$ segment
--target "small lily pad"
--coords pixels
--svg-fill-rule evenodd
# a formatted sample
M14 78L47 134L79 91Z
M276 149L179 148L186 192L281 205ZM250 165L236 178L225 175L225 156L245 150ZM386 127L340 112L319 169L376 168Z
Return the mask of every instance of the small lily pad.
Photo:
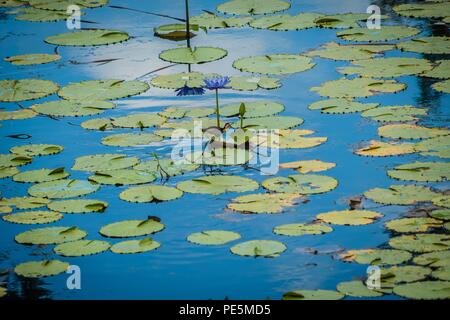
M35 156L40 156L57 154L61 152L64 148L62 146L50 144L30 144L28 145L18 146L10 148L10 152L20 155L32 157Z
M437 194L429 188L424 186L410 185L392 185L388 188L374 188L369 190L364 193L364 196L378 203L384 204L401 205L412 205L421 202L431 201Z
M47 205L49 209L55 211L65 213L81 213L98 212L102 212L108 207L108 203L99 200L83 199L77 199L73 200L52 201Z
M229 85L233 90L244 91L253 91L261 88L262 89L270 90L280 88L282 85L278 78L263 76L231 76Z
M339 99L335 99L321 100L316 102L309 105L308 108L312 110L319 110L323 113L330 114L345 114L349 113L362 112L367 110L372 109L378 106L378 103L362 103L349 99L345 99L341 98Z
M315 27L317 26L315 22L316 19L322 16L322 14L316 13L301 13L294 16L288 14L267 16L262 17L254 20L250 22L250 26L254 28L261 29L265 29L269 30L278 31L301 30Z
M302 118L289 116L271 116L269 117L247 118L243 119L243 128L250 128L254 130L267 129L287 129L295 127L301 125L304 121ZM238 121L233 124L233 127L237 128L241 128L241 123L242 122Z
M450 236L442 234L417 234L413 235L405 235L394 237L389 240L389 245L396 249L405 250L413 252L422 253L445 250L449 249L450 245Z
M249 24L253 19L252 17L231 17L229 18L218 16L209 12L205 12L200 15L190 17L190 22L201 27L209 29L228 28L239 28Z
M272 101L260 100L262 101L241 102L245 104L245 114L242 116L245 118L249 118L266 117L274 115L283 111L284 109L284 105L280 103ZM220 107L220 116L231 117L239 117L240 114L239 111L241 103L235 103L226 105Z
M24 155L10 154L0 154L0 169L9 168L13 167L26 165L32 161L32 158L28 156Z
M370 118L373 120L381 122L397 122L416 121L419 119L415 116L426 115L428 110L406 105L404 106L391 106L381 107L370 109L361 113L361 116Z
M135 134L131 133L126 133L124 134L120 134L110 135L102 139L101 143L108 146L112 146L127 147L147 145L152 143L159 142L163 140L163 138L152 133L139 133Z
M59 88L57 84L51 81L46 80L34 79L23 79L19 80L0 80L0 102L15 102L31 100L42 98L57 92Z
M212 108L193 108L173 107L169 107L158 113L158 115L159 115L166 118L178 119L186 117L193 118L198 118L207 117L215 112L216 111ZM221 116L222 114L222 107L221 109Z
M416 152L414 143L385 142L375 140L371 140L368 145L368 146L355 150L354 153L361 156L379 157L394 156L400 155L409 154Z
M92 101L58 100L60 101L43 102L45 103L33 105L31 108L35 111L41 114L58 117L67 116L65 117L74 116L72 117L87 116L94 115L102 113L107 110L115 108L115 105L113 103L105 101Z
M394 287L393 291L397 295L411 299L423 300L427 300L450 299L450 281L418 281L420 282L402 284Z
M450 60L439 60L435 62L436 64L432 70L422 73L421 76L431 78L441 79L445 79L450 78Z
M377 219L382 217L383 215L379 213L374 211L364 210L343 210L339 211L333 211L325 213L319 214L315 217L318 219L327 223L338 225L364 225L372 223Z
M349 262L354 261L360 264L383 265L394 265L403 263L410 260L412 258L412 254L407 251L402 250L390 249L369 249L367 250L352 250L348 251L340 256L343 260Z
M305 55L312 57L318 57L336 60L352 61L355 60L369 59L381 54L382 54L386 51L392 50L396 47L393 45L353 45L339 44L335 42L329 42L324 45L319 49L306 52Z
M13 176L13 180L17 182L32 183L36 183L52 181L67 178L70 174L63 169L65 168L58 168L54 169L39 169L35 170L23 171Z
M436 205L441 207L450 208L450 195L441 195L443 196L439 196L432 199L432 203Z
M151 160L142 162L135 166L134 165L134 169L138 170L145 171L152 173L157 176L163 176L161 177L170 176L174 176L198 169L199 165L195 164L191 164L177 163L170 159L159 159L157 160Z
M53 1L45 0L27 0L32 7L52 11L66 11L67 7L73 4L72 0L51 0ZM77 5L83 8L95 8L103 6L107 4L110 0L77 0Z
M246 72L274 75L290 74L293 73L302 72L311 69L315 65L310 58L302 55L290 54L275 54L271 55L253 56L238 59L233 62L233 67L241 71Z
M336 188L338 184L337 180L331 177L322 175L314 174L297 174L295 175L291 175L288 177L280 177L270 178L264 181L263 181L262 185L264 188L274 192L296 193L303 194L317 194L327 192L332 190Z
M436 210L433 210L429 215L434 218L441 220L450 221L450 210L448 209L440 209Z
M127 220L109 224L104 226L100 229L100 234L106 237L115 238L134 237L147 235L158 232L164 229L164 225L161 223L150 218L146 220Z
M158 126L162 124L166 121L166 118L162 117L155 113L138 113L125 116L112 119L112 125L117 127L124 128L140 128L140 129L149 127L153 127Z
M273 13L287 10L291 6L289 2L278 0L267 0L263 2L256 0L233 0L228 2L221 4L217 7L217 10L222 13L240 15L253 15Z
M320 160L303 160L299 161L296 161L287 163L283 163L279 165L280 168L285 169L294 169L300 173L307 174L305 173L315 172L319 172L328 170L333 168L337 165L336 164L331 162L324 162Z
M363 282L359 280L354 281L342 282L337 285L337 290L343 294L347 296L358 297L379 297L383 295L383 294L374 290L368 288Z
M80 124L82 128L89 130L95 130L104 131L111 130L113 129L112 120L113 119L105 118L95 118L97 119L92 119L85 121Z
M286 207L290 207L295 205L295 200L302 197L298 194L278 193L269 194L267 193L259 193L255 194L251 194L242 196L232 199L233 203L228 204L227 208L232 209L231 210L243 213L280 213Z
M322 300L320 301L329 300L339 300L345 297L343 294L339 292L331 290L297 290L291 291L283 294L283 300Z
M42 228L32 229L19 234L15 236L15 241L21 244L30 244L39 245L56 244L73 241L79 240L85 237L87 234L85 231L81 230L76 227L48 227L46 228Z
M445 17L450 16L450 11L448 5L445 1L428 1L430 2L420 3L402 4L395 6L393 6L393 10L398 14L404 16L418 18L432 18Z
M263 257L273 258L278 256L288 248L282 243L278 241L268 240L253 240L237 244L230 249L232 253L238 255L242 256Z
M3 168L0 168L0 179L2 179L10 177L15 175L20 172L19 171L16 167L7 167Z
M25 212L20 212L12 214L2 216L3 220L13 223L22 224L45 224L54 222L59 220L63 218L63 215L57 212L49 211L29 211Z
M44 64L60 60L61 58L62 57L56 54L24 54L22 55L17 55L4 58L4 60L11 63L11 64L20 66L33 65Z
M437 279L446 281L450 281L450 267L446 266L448 267L443 267L436 269L438 270L433 271L431 275L432 277Z
M376 42L393 40L397 40L403 38L411 37L420 33L420 30L416 28L405 26L389 26L385 25L380 29L371 29L363 27L349 29L337 32L337 36L344 40L360 42Z
M52 198L56 199L61 198L69 198L76 197L88 194L95 192L99 189L99 185L83 180L76 180L65 179L59 180L39 183L32 186L28 189L28 193L32 196L35 197Z
M203 231L195 233L190 234L187 238L189 242L200 245L222 245L236 240L242 238L238 233L229 231L221 230L206 230L208 231Z
M0 205L4 205L13 206L17 208L18 209L31 209L40 208L46 206L50 201L49 199L37 197L16 197L7 199L3 198L0 202Z
M447 251L437 251L426 253L416 256L413 260L414 263L418 265L427 266L432 268L443 267L448 266L450 263L450 250L445 250Z
M60 46L95 46L112 44L122 42L127 40L131 37L127 33L118 30L98 29L83 29L47 37L44 41L47 43Z
M87 179L100 184L121 186L123 185L142 184L152 182L156 180L156 176L152 173L146 171L142 171L133 169L119 169L103 172L96 172L91 176Z
M19 120L28 119L36 117L39 114L37 113L31 109L19 109L21 110L11 111L0 111L0 121L7 120Z
M430 228L434 228L442 226L442 221L431 218L425 217L419 217L417 218L404 218L392 220L386 223L386 228L400 233L425 232L429 231Z
M21 21L40 22L51 22L63 20L66 20L70 18L71 14L66 12L66 8L62 9L65 11L54 11L42 9L31 7L27 7L25 8L21 8L17 10L17 14L14 19ZM84 15L84 12L80 12L81 15Z
M378 133L380 137L396 139L420 139L433 138L433 137L449 135L450 134L450 130L446 128L431 128L410 124L389 124L378 128Z
M195 47L193 48L178 48L165 50L160 53L159 58L165 61L174 63L189 64L199 64L213 61L221 59L225 57L229 53L224 49L212 47Z
M417 38L407 41L398 43L397 46L400 50L426 54L450 54L450 37L440 36L433 37L429 37Z
M174 200L180 198L183 194L183 192L175 188L166 186L152 185L147 185L149 186L133 187L128 189L120 193L119 197L123 200L130 202L143 203L147 202L162 201L167 201Z
M359 23L361 21L366 21L372 15L368 13L339 13L341 14L327 15L323 15L315 20L316 25L320 27L327 28L345 29L352 28L357 28L360 26ZM380 18L387 18L383 14Z
M109 249L111 246L108 242L104 241L96 240L79 240L63 243L58 245L54 248L54 252L59 255L67 257L74 257L87 256L101 253Z
M253 158L253 154L247 150L242 148L215 148L202 151L198 151L185 154L185 160L190 164L200 165L223 166L234 166L247 163Z
M23 277L32 278L39 278L43 277L52 276L65 272L69 267L68 263L57 260L45 260L43 261L31 261L19 264L14 268L14 272L18 275Z
M286 130L282 129L275 132L263 132L258 134L254 137L252 137L250 141L253 142L260 147L276 148L285 149L306 148L310 148L321 145L327 141L327 137L304 137L314 133L313 131L309 130Z
M415 162L397 166L393 169L387 171L388 176L395 179L402 180L408 180L426 182L437 182L446 180L450 179L450 164L443 162Z
M450 93L450 79L447 80L435 83L431 87L437 91L445 93Z
M272 230L276 234L288 236L314 235L318 235L328 233L334 230L327 225L314 223L312 224L286 224L277 226Z
M156 87L168 89L176 89L181 88L185 86L192 88L200 88L204 86L204 79L205 75L201 73L197 72L191 72L189 73L180 73L163 75L159 75L155 77L150 81L151 85Z
M115 244L111 247L111 251L118 254L130 254L141 253L151 251L156 249L160 247L160 243L150 238L146 238L139 240L130 240L119 242Z
M98 172L115 170L128 168L133 166L139 163L138 158L134 157L126 157L126 155L120 154L99 154L93 155L83 156L76 158L72 170L86 171L91 172Z
M177 184L177 188L185 192L192 193L205 194L209 194L216 195L228 192L243 192L256 190L259 186L257 182L248 178L236 176L224 175L217 176L205 176L201 177L188 181L184 181Z

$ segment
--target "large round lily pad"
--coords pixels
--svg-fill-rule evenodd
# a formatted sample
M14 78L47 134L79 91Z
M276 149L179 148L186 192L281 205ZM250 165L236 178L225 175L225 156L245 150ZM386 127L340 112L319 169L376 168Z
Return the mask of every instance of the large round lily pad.
M242 238L238 233L229 231L221 230L207 230L190 234L187 238L188 241L195 244L204 245L222 245L236 240Z
M227 51L224 49L212 47L196 47L192 48L181 48L169 49L164 51L160 53L159 58L165 61L174 63L191 64L198 64L205 63L221 59L227 55Z
M387 171L388 176L400 180L408 180L426 182L437 182L446 180L450 179L450 164L443 162L415 162L397 166L393 169Z
M19 234L15 236L15 241L21 244L28 244L41 245L56 244L73 241L79 240L85 237L87 234L85 231L81 230L76 227L63 227L52 227L32 229Z
M269 90L276 89L282 86L279 79L274 77L260 76L231 76L229 85L233 90L244 91L253 91L259 89L264 89Z
M254 28L261 29L265 29L278 31L301 30L316 27L316 23L314 22L317 18L323 16L318 13L301 13L294 16L288 14L267 16L256 19L250 22L250 26Z
M355 154L362 156L380 157L393 156L408 154L416 152L414 143L387 142L384 142L375 140L371 140L367 146L361 148L354 151Z
M345 261L351 262L354 261L360 264L383 265L394 265L404 263L412 258L412 254L407 251L402 250L390 249L365 249L361 250L351 250L339 256Z
M446 250L450 248L450 236L443 234L417 234L413 235L404 235L392 238L388 241L390 246L396 249L405 250L413 252L424 253L429 252Z
M105 45L117 43L125 41L131 37L127 33L118 30L98 29L83 29L51 36L45 38L45 42L51 44L61 46L92 46Z
M368 13L338 13L340 14L327 15L323 15L315 20L315 24L320 27L325 28L345 29L352 28L357 28L360 26L359 23L361 21L366 21L372 15ZM379 17L383 19L387 17L383 15Z
M160 112L157 114L166 118L178 119L186 117L193 118L198 118L207 117L215 112L214 108L201 108L181 107L169 107ZM222 109L221 111L220 109L221 113L222 115Z
M243 121L243 128L246 129L260 130L261 129L287 129L295 127L301 125L304 121L302 118L289 116L268 116L270 117L246 118ZM241 123L239 119L239 121L234 122L233 127L237 128L241 128Z
M258 188L259 186L257 182L248 178L236 176L224 175L219 175L217 176L205 176L190 180L191 181L184 181L177 184L177 188L185 192L191 193L206 194L211 194L216 195L228 192L241 192L252 191Z
M2 216L3 220L13 223L22 224L45 224L54 222L59 220L63 218L63 215L57 212L49 211L30 211L26 212L19 212L12 214Z
M119 197L123 200L130 202L134 202L141 203L150 202L167 201L174 200L180 198L183 194L183 192L175 188L166 186L152 185L146 185L148 186L133 187L126 190L120 193Z
M418 38L403 42L397 43L397 48L403 51L408 51L427 54L450 54L450 37L439 36L437 37L428 37Z
M435 83L432 86L432 88L440 92L446 93L450 93L450 79L447 80Z
M383 294L374 290L368 288L363 282L358 280L353 280L355 281L342 282L337 285L337 290L343 294L347 296L358 297L379 297L383 295Z
M162 124L166 121L166 117L162 117L155 113L138 113L125 116L112 119L111 125L123 128L141 128L139 129L150 127L158 126Z
M73 0L29 0L28 3L34 8L42 9L52 11L65 11L69 5L74 4ZM77 5L82 8L94 8L103 6L107 4L110 0L76 0L75 3Z
M396 47L393 45L351 45L339 44L335 42L329 42L322 46L320 49L316 50L309 51L305 53L306 56L326 58L328 59L349 61L367 59L372 58Z
M450 299L450 281L420 281L420 282L401 284L394 287L393 292L398 295L404 297L411 299L424 300Z
M450 60L439 60L435 62L434 61L435 65L432 70L422 73L421 76L427 77L431 78L444 79L450 78Z
M113 79L109 79L107 80L88 80L69 84L57 92L59 96L67 100L73 100L82 101L85 103L92 103L89 101L98 101L118 99L140 94L150 89L147 83L140 81L129 81Z
M58 245L54 248L54 252L59 255L67 257L76 257L92 255L100 253L107 250L112 246L108 242L104 241L96 240L79 240L63 243Z
M319 172L328 170L333 168L337 165L336 164L331 162L326 162L319 160L299 160L301 161L297 161L285 163L280 164L279 167L282 169L294 169L300 173L307 174L305 173L315 172Z
M388 188L374 188L369 190L364 193L364 196L378 203L384 204L403 205L411 205L420 202L432 201L430 200L438 195L429 188L424 186L410 185L392 185Z
M251 194L242 196L232 199L233 203L228 204L227 208L232 209L231 210L243 213L277 213L281 212L286 207L290 207L295 205L295 200L302 196L298 194L278 193L269 194L267 193L258 193L256 194Z
M344 294L336 291L330 290L322 290L297 290L288 292L283 295L283 300L322 300L320 301L329 300L339 300L343 298Z
M15 102L24 101L42 98L52 94L58 91L59 87L56 83L47 80L33 79L23 79L19 80L0 80L0 102Z
M0 202L0 205L4 205L16 207L18 209L26 209L24 210L31 209L40 208L46 206L50 201L50 200L46 198L34 197L16 197L7 199L3 198Z
M13 180L17 182L32 183L37 183L57 180L67 178L70 174L63 169L65 168L58 168L54 169L39 169L35 170L23 171L13 176Z
M156 87L168 89L176 89L181 88L185 86L192 88L200 88L204 86L204 79L205 75L201 73L197 72L192 72L188 73L179 73L163 75L159 75L153 78L150 83Z
M155 175L163 178L182 174L186 172L195 170L200 166L196 164L192 164L176 163L170 159L157 159L142 162L135 166L134 165L134 169L139 170L146 171L154 174Z
M450 134L450 130L446 128L431 128L410 124L390 124L378 128L378 133L380 137L396 139L420 139L433 138L433 137L449 135Z
M13 167L26 165L32 161L32 158L28 156L24 155L10 154L0 154L0 169L8 168Z
M260 101L256 101L236 103L221 106L220 111L220 116L231 117L239 117L240 113L239 112L241 104L244 103L245 107L245 112L243 116L245 118L265 117L274 115L283 111L284 109L284 105L280 103L272 101L262 100Z
M102 139L101 143L108 146L112 146L127 147L147 145L155 142L159 142L163 140L163 138L152 133L126 133L124 134L119 134L111 135L107 136Z
M450 16L450 10L446 1L427 1L429 2L421 3L401 4L393 7L393 10L400 15L409 17L420 18L432 18L445 17Z
M386 224L386 228L392 230L396 232L402 233L425 232L432 228L440 227L442 225L442 221L427 217L418 217L416 218L402 218L389 221Z
M359 28L354 28L341 31L337 32L337 36L345 40L351 41L364 42L375 42L384 41L395 40L403 38L411 37L420 33L420 30L416 28L405 26L391 26L385 25L379 29L371 29L363 27Z
M337 180L331 177L322 175L314 174L298 174L294 175L290 175L289 177L280 177L270 178L262 182L262 186L266 189L276 192L294 193L305 194L315 194L327 192L336 188L338 184Z
M293 224L286 224L277 226L272 230L276 234L288 236L314 235L318 235L328 233L334 230L327 225L314 223L312 224L302 224L297 223Z
M256 0L233 0L222 4L220 4L217 8L218 11L228 14L245 15L253 15L273 13L282 11L286 10L290 8L290 3L285 1L277 0L267 0L263 2Z
M62 146L50 144L28 144L30 145L25 145L13 147L10 150L11 153L27 156L33 157L34 156L38 156L51 155L59 153L64 149Z
M115 170L127 168L131 167L139 163L138 158L134 157L126 157L126 155L120 154L99 154L93 155L83 156L76 158L72 170L86 171L91 172L98 172Z
M42 9L31 7L27 7L25 8L19 8L15 17L15 19L20 21L41 22L51 22L65 20L69 19L72 13L67 13L65 8L64 11L54 11ZM84 12L80 12L80 15L84 15Z
M251 17L224 17L213 14L209 12L205 12L200 15L190 17L190 23L197 25L201 27L209 29L228 28L237 28L242 27L246 25L254 19Z
M42 261L31 261L19 264L14 268L14 272L18 275L23 277L32 278L38 278L42 277L53 276L65 272L69 267L69 263L64 262L57 260L46 260Z
M288 248L282 243L278 241L268 240L253 240L237 244L230 249L232 253L238 255L242 256L263 257L270 257L270 258L279 256L283 252Z
M374 211L364 210L343 210L339 211L333 211L325 213L319 214L315 217L318 219L325 222L337 225L363 225L373 223L377 219L382 217L383 215L379 213Z
M28 189L28 193L32 196L35 197L52 198L56 199L61 198L69 198L76 197L96 192L99 188L98 184L83 180L76 180L64 179L62 180L58 180L46 182L39 183L32 186Z
M141 253L151 251L156 249L160 247L160 243L150 238L146 238L139 240L130 240L119 242L115 244L111 247L111 251L118 254L130 254Z
M151 218L144 220L127 220L109 224L104 226L100 229L100 234L106 237L117 238L130 237L134 237L147 235L158 232L164 229L164 225L161 223Z
M381 107L370 109L361 113L361 116L370 118L373 120L381 122L397 122L416 121L419 119L415 116L423 115L427 115L427 110L422 108L418 108L407 105L402 106L391 106Z
M10 111L0 111L0 121L7 120L19 120L28 119L36 117L39 114L37 113L31 109L18 109L20 110Z
M433 268L442 267L448 266L450 263L450 250L446 250L444 251L437 251L426 253L416 256L413 260L414 264L421 265L431 267Z
M252 56L239 59L233 62L233 67L241 71L273 75L291 74L292 73L302 72L311 69L315 65L310 58L302 55L294 54L274 54L272 55Z
M77 199L73 200L69 200L53 201L47 205L49 209L55 211L65 213L81 213L98 212L102 212L108 207L108 203L99 200L83 199Z
M83 116L88 116L102 113L106 110L111 109L116 107L113 103L105 101L74 101L61 100L57 101L45 102L41 104L37 104L32 106L33 110L41 114L52 116L76 116L74 117Z
M61 59L61 56L60 56L56 54L24 54L22 55L17 55L4 58L5 61L10 62L14 65L24 66L27 65L31 65L44 64L56 61Z
M316 102L309 105L308 108L312 110L319 110L323 113L330 114L345 114L349 113L362 112L367 110L372 109L378 106L378 103L363 103L355 101L348 99L341 98L339 99L335 99L321 100Z
M96 172L91 176L87 180L93 181L100 184L122 186L122 185L141 184L148 183L153 181L157 178L153 173L132 169L119 169L103 172Z

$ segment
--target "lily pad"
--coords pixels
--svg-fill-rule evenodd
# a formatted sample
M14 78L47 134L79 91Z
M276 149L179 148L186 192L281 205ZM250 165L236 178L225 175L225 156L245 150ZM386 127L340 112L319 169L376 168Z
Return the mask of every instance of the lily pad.
M232 253L238 255L242 256L263 257L271 258L279 256L283 252L288 248L282 243L278 241L268 240L253 240L237 244L230 249Z
M47 80L33 79L23 79L19 80L0 80L0 102L15 102L31 100L42 98L52 94L58 91L59 87L56 83Z
M390 124L378 128L378 133L380 137L396 139L420 139L433 138L433 137L449 135L450 134L450 130L443 128L430 128L422 126L415 125L409 124Z
M415 162L397 166L393 169L387 171L388 176L395 179L402 180L406 180L426 182L437 182L446 180L450 179L450 164L443 162Z
M283 111L284 109L284 105L280 103L272 101L262 100L261 101L241 102L245 104L245 114L242 116L245 118L249 118L266 117L274 115ZM235 103L231 104L225 105L220 108L220 115L227 117L239 117L239 111L241 103Z
M56 54L24 54L22 55L17 55L4 58L5 61L10 62L14 65L24 66L27 65L33 65L44 64L56 61L61 59L61 56L60 56Z
M430 2L426 3L422 3L404 4L398 5L393 7L393 10L398 14L404 16L418 18L432 18L445 17L450 16L450 10L446 2Z
M376 103L362 103L349 99L345 99L341 98L339 99L335 99L321 100L316 102L309 105L308 108L312 110L319 110L323 113L330 114L345 114L349 113L362 112L376 107L380 104Z
M338 225L364 225L372 223L377 219L382 217L383 215L379 213L374 211L364 210L343 210L339 211L333 211L325 213L319 214L315 217L318 219L327 223Z
M93 172L108 171L122 169L131 167L139 163L138 158L134 157L126 157L126 155L120 154L99 154L93 155L83 156L76 158L72 170L75 170Z
M32 278L39 278L43 277L52 276L65 272L69 267L68 263L57 260L45 260L43 261L31 261L19 264L14 268L14 272L18 275L23 277Z
M432 78L441 79L445 79L450 78L450 60L439 60L435 62L436 64L432 70L422 73L421 76Z
M61 46L95 46L112 44L122 42L127 40L131 37L127 33L118 30L98 29L85 29L64 33L63 33L45 38L45 42L51 44Z
M256 130L265 129L287 129L295 127L301 125L304 121L302 118L289 116L271 116L269 117L245 118L243 122L243 128L248 128ZM240 128L240 121L236 121L232 126L236 128Z
M110 135L102 139L101 143L108 146L130 147L135 146L147 145L155 142L159 142L163 140L163 138L152 133L139 133L135 134L129 133L124 134L120 134Z
M80 124L82 128L89 130L97 130L102 131L111 130L114 128L112 124L112 119L108 118L95 118L97 119L92 119L85 121Z
M302 72L311 69L315 65L310 58L302 55L294 54L275 54L271 55L253 56L238 59L233 62L233 67L241 71L246 72L274 75L292 74L293 73Z
M140 81L129 81L113 79L109 79L107 80L88 80L69 84L58 91L58 95L64 99L69 100L74 100L86 102L118 99L140 94L150 89L147 83Z
M429 231L430 228L434 228L442 226L442 221L431 218L425 217L419 217L417 218L404 218L392 220L386 223L386 228L400 233L425 232Z
M24 155L10 154L0 154L0 169L8 168L13 167L25 165L31 162L32 158L28 156Z
M253 91L259 89L265 89L270 90L280 88L282 85L278 78L263 76L231 76L229 85L233 90L244 91Z
M361 21L366 21L372 14L364 13L339 13L341 14L327 15L323 15L314 21L317 26L325 28L347 29L348 28L357 28L360 26L359 23ZM387 18L383 14L380 18Z
M166 186L152 185L147 185L149 186L133 187L128 189L120 193L119 197L123 200L130 202L143 203L147 202L162 201L167 201L174 200L181 197L183 194L183 192L175 188Z
M247 150L242 148L215 148L202 151L198 151L186 154L184 158L188 164L197 165L225 166L234 166L244 164L249 162L253 158L253 154Z
M327 192L332 190L336 188L338 184L337 180L331 177L322 175L314 174L298 174L294 175L290 175L289 177L277 177L268 179L263 181L262 185L264 188L274 192L296 193L303 194L317 194Z
M288 236L314 235L318 235L328 233L334 230L327 225L314 223L312 224L286 224L277 226L272 230L276 234Z
M32 186L28 189L28 193L32 196L35 197L52 198L56 199L61 198L69 198L76 197L88 194L95 192L99 189L99 185L83 180L76 180L65 179L59 180L39 183Z
M209 12L205 12L200 15L190 17L190 22L201 27L209 29L228 28L239 28L247 25L254 19L251 17L231 17L229 18L218 16Z
M444 196L439 196L432 199L432 203L436 205L441 207L450 208L450 196L448 195L442 195Z
M115 238L133 237L149 235L160 231L164 229L164 225L161 223L152 219L153 218L149 218L145 220L127 220L109 224L104 226L100 229L100 234L106 237Z
M47 205L49 209L55 211L65 213L81 213L98 212L102 212L108 207L108 203L99 200L83 199L77 199L73 200L52 201Z
M87 234L85 231L81 230L76 227L52 227L32 229L19 234L15 236L15 241L21 244L28 244L41 245L56 244L73 241L79 240L85 237Z
M389 240L389 245L396 249L405 250L413 252L422 253L446 250L450 248L450 236L442 234L416 234L414 235L405 235L394 237Z
M390 287L394 284L402 283L407 282L413 282L417 281L422 280L431 274L431 269L426 267L418 266L406 266L394 266L387 268L381 268L381 287Z
M154 36L173 41L181 41L185 40L190 39L197 35L191 31L198 31L199 27L197 24L192 23L192 16L190 22L189 28L190 27L189 33L186 32L186 24L179 23L175 24L168 24L159 26L154 29Z
M228 53L225 49L218 48L212 47L195 47L193 48L178 48L165 50L160 53L159 58L165 61L174 63L189 64L200 64L210 62L224 58Z
M370 118L373 120L381 122L397 122L416 121L419 119L415 116L426 115L428 110L406 105L404 106L391 106L381 107L370 109L361 113L361 116Z
M115 244L111 247L111 251L118 254L130 254L141 253L151 251L156 249L160 247L160 243L150 238L146 238L139 240L131 240L119 242Z
M386 51L392 50L396 47L393 45L353 45L339 44L335 42L329 42L319 48L321 49L309 51L305 53L306 56L315 57L327 58L328 59L349 61L367 59L373 58L379 55L384 53Z
M152 173L157 176L174 176L182 174L189 171L193 171L198 169L199 165L193 164L182 164L184 163L176 164L173 160L169 159L159 159L157 160L151 160L142 162L135 166L134 165L134 169L139 170L146 171Z
M363 27L359 28L354 28L341 31L337 32L337 36L344 40L360 42L374 42L396 40L403 38L411 37L420 33L420 30L416 28L405 26L389 26L385 25L379 29L371 29Z
M429 215L434 218L447 221L450 221L450 210L448 209L440 209L436 210L433 210Z
M159 115L166 118L178 119L186 117L192 118L196 118L207 117L215 112L216 111L212 108L193 108L173 107L169 107L158 113L158 115ZM222 114L222 109L221 111L221 116Z
M347 296L358 297L379 297L383 295L383 294L374 290L368 288L363 282L359 280L354 281L342 282L337 285L337 290L343 294Z
M103 172L96 172L87 179L100 184L122 186L122 185L143 184L155 181L157 177L152 173L146 171L142 171L133 169L119 169Z
M421 281L419 282L402 284L397 286L393 289L394 293L400 296L405 297L410 299L425 300L431 300L450 299L450 281Z
M281 129L276 132L263 132L258 134L250 139L251 142L253 142L260 147L277 148L283 149L302 148L309 148L317 146L322 144L327 141L327 137L304 137L312 134L315 132L308 130L285 130Z
M378 203L384 204L401 205L412 205L421 202L431 201L437 194L430 189L429 187L413 185L392 185L388 188L374 188L369 190L364 193L364 196Z
M23 6L27 4L27 2L19 0L4 0L0 1L0 7L18 7Z
M201 73L197 72L191 72L189 73L180 73L164 75L159 75L155 77L150 81L151 85L156 87L168 89L176 89L181 88L185 86L192 88L200 88L204 86L204 79L205 75Z
M58 117L63 116L72 116L76 117L81 116L87 116L94 115L102 113L107 110L115 108L115 105L113 103L105 101L87 101L61 100L59 101L45 102L41 104L36 104L31 107L33 110L41 114Z
M30 145L25 145L13 147L10 150L12 153L20 155L32 157L35 156L40 156L57 154L61 152L64 148L62 146L50 144L28 144Z
M450 79L447 80L435 83L432 86L432 88L440 92L446 93L450 93Z
M106 241L94 240L79 240L63 243L58 245L54 248L54 252L59 255L67 257L77 257L93 255L98 254L107 250L112 246Z
M3 198L0 202L0 205L14 206L18 209L31 209L40 208L46 206L50 201L49 199L37 197L16 197L7 199Z
M375 140L371 140L368 146L355 150L354 153L361 156L379 157L394 156L400 155L409 154L416 152L414 143L385 142Z
M345 296L341 293L336 291L330 290L318 290L297 290L288 292L283 295L283 300L322 300L320 301L329 300L340 300Z
M333 168L337 165L336 164L331 162L324 162L320 160L300 160L302 161L297 161L293 162L285 163L280 164L279 167L283 169L294 169L300 173L307 174L305 173L315 172L319 172L328 170Z
M282 1L278 0L267 0L263 2L256 0L234 0L221 4L217 8L217 10L222 13L240 15L253 15L273 13L287 10L291 6L289 2Z
M416 256L413 260L414 263L418 265L426 266L434 268L446 266L448 266L450 262L450 251L448 250L446 251L437 251L426 253Z
M366 97L386 93L395 93L405 89L406 85L393 80L385 80L366 78L347 79L343 78L337 80L327 81L320 86L310 88L311 91L316 91L319 95L334 98L345 98Z
M236 240L242 238L238 233L229 231L221 230L206 230L208 231L203 231L195 233L190 234L187 238L189 242L200 245L222 245Z
M35 170L23 171L17 174L12 179L17 182L31 183L35 183L52 181L67 178L70 174L63 169L65 168L58 168L54 169L39 169Z
M158 126L162 124L166 121L166 118L162 117L155 113L137 113L126 116L115 118L111 122L113 126L124 128L144 128Z
M2 216L3 220L13 223L22 224L45 224L54 222L59 220L63 218L63 215L57 212L49 211L29 211L25 212L20 212L12 214Z
M0 168L0 179L8 178L9 177L13 176L18 173L19 173L19 170L15 167L7 167L3 168Z
M434 67L432 65L428 60L415 58L393 57L388 58L381 58L362 60L354 61L352 62L353 66L341 68L340 67L339 72L345 74L345 75L354 74L365 77L384 78L388 78L420 74L424 72L429 71Z
M217 176L205 176L201 177L188 181L184 181L177 184L177 188L185 192L191 193L204 194L209 194L216 195L228 192L243 192L256 190L259 186L257 182L248 178L236 176L226 175L221 175Z
M412 254L407 251L402 250L390 249L369 249L367 250L352 250L348 251L340 256L343 260L349 262L354 261L360 264L383 265L394 265L403 263L410 260L412 258Z
M0 111L0 121L7 120L20 120L33 118L37 116L38 114L32 110L30 109L19 109L21 110L11 111Z
M408 41L398 43L397 46L400 50L405 51L428 54L450 54L450 37L440 36L432 37L427 37L412 39Z
M32 7L47 10L64 11L74 2L71 0L29 0L28 2ZM110 0L77 0L76 3L79 6L83 8L94 8L103 6L107 4Z
M22 8L18 9L17 14L14 19L21 21L40 22L52 22L57 21L66 20L70 18L71 14L66 12L66 8L62 9L65 11L53 11L31 7ZM80 12L80 15L84 15L84 12Z
M259 193L255 194L251 194L242 196L232 199L233 203L228 204L227 208L232 209L231 210L243 213L278 213L282 212L285 207L290 207L295 205L295 200L301 198L301 195L297 194L279 193L267 194L269 193Z
M254 28L261 29L266 29L275 31L279 31L300 30L305 29L312 28L317 26L314 21L318 18L322 16L322 14L316 13L301 13L294 16L288 14L267 16L256 19L250 22L250 26Z

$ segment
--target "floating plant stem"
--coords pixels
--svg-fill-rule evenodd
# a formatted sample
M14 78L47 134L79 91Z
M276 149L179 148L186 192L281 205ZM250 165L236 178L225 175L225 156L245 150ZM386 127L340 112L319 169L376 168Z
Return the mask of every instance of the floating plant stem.
M216 87L215 91L216 99L216 115L217 123L217 127L220 128L220 116L219 103L218 90Z

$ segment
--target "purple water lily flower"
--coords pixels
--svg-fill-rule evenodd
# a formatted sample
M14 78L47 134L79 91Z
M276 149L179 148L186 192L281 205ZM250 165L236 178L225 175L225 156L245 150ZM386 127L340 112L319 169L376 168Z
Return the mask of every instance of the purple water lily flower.
M177 94L177 96L183 96L198 95L202 95L206 92L205 91L204 89L200 87L198 88L190 87L186 85L182 87L175 90L175 91Z
M206 88L210 90L224 89L228 88L230 88L226 85L230 83L230 78L227 76L215 76L213 77L212 77L204 79L205 87Z

